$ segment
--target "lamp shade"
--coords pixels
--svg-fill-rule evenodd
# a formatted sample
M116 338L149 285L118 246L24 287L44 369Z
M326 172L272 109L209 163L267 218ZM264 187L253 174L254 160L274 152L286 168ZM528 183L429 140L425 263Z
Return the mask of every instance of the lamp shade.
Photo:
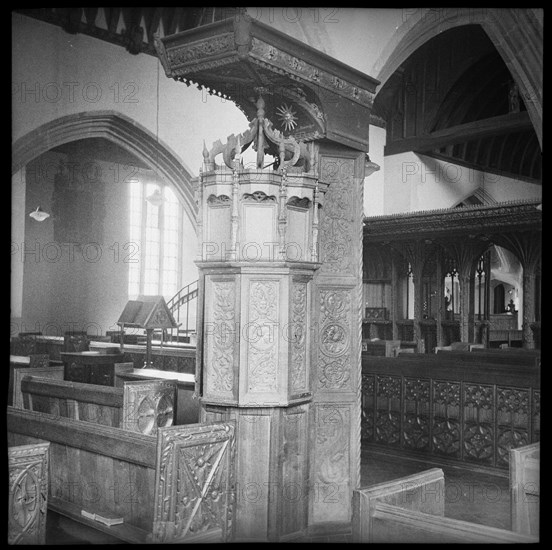
M28 215L37 221L41 222L43 221L50 216L50 214L46 212L43 211L39 205L36 209L36 210L33 211Z
M153 205L159 207L164 201L165 200L159 189L160 188L156 188L153 193L146 197L146 200L152 204Z

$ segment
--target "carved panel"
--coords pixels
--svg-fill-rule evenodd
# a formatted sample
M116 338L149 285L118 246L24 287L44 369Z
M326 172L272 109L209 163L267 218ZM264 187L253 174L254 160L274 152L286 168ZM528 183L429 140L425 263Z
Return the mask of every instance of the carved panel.
M49 443L33 445L26 445L8 448L9 478L8 533L8 544L13 545L45 545L48 487L48 473Z
M168 427L174 424L177 386L175 381L151 381L139 382L125 382L123 389L123 420L122 427L128 430L154 436L159 428Z
M430 380L412 379L404 378L404 415L403 436L404 446L418 450L429 450L429 431L430 391Z
M540 390L533 390L532 409L532 429L533 431L532 442L540 441L540 400L541 394Z
M484 385L474 384L465 384L463 389L464 411L463 456L465 460L471 461L475 461L487 464L493 464L494 446L494 396L493 387Z
M316 431L315 448L313 454L315 462L315 489L314 502L315 516L319 517L321 521L347 521L349 517L350 500L348 492L348 485L350 481L350 468L349 464L350 450L350 435L348 427L350 423L350 410L349 405L335 404L325 404L316 406Z
M439 381L435 381L433 385L433 421L432 438L433 452L444 455L459 458L461 447L460 422L460 390L461 386L459 382Z
M159 430L158 439L158 450L152 540L153 544L186 542L217 539L221 542L226 542L232 538L235 497L235 483L234 476L235 460L234 425L228 422L219 424L179 426Z
M320 290L320 337L318 367L318 387L331 390L348 390L351 386L351 346L350 315L351 292L347 290L330 289L332 290Z
M376 442L392 445L399 445L401 433L401 378L396 376L382 376L378 375L376 378L376 405L375 438Z
M49 366L49 354L30 354L29 356L30 360L29 365L30 368L41 368Z
M362 374L362 390L361 421L361 439L372 442L374 439L374 428L375 424L374 420L375 390L375 375L366 374Z
M227 33L219 36L206 38L178 48L170 49L166 50L166 58L172 69L175 70L190 63L194 63L207 57L218 55L233 50L234 46L234 37L233 33Z
M324 205L321 212L320 225L322 272L330 274L349 275L358 275L354 261L355 256L353 247L357 245L357 222L354 218L354 199L353 195L354 183L354 160L322 157L320 170L321 174L320 180L331 183L326 194Z
M497 440L497 465L507 466L509 463L509 449L525 445L529 443L529 421L530 417L529 400L529 391L510 387L497 387L497 425L498 429Z
M206 319L206 326L210 329L205 331L205 348L206 353L205 370L205 395L213 396L233 397L234 375L234 333L236 320L235 307L235 282L231 281L213 281L211 287L212 292L211 309Z
M249 316L247 330L248 345L247 386L249 392L254 393L276 392L278 388L278 354L279 298L279 282L274 280L266 281L251 281L249 289Z
M307 296L308 284L305 282L293 282L291 292L291 334L290 338L291 344L291 393L297 393L308 390L307 353L307 335L308 331L307 320Z

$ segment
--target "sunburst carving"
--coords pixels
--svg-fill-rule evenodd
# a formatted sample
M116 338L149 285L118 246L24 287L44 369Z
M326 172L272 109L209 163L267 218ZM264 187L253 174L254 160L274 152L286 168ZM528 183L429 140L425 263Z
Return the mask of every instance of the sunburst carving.
M281 125L285 128L286 131L294 130L297 125L297 118L296 113L288 104L284 104L276 109Z

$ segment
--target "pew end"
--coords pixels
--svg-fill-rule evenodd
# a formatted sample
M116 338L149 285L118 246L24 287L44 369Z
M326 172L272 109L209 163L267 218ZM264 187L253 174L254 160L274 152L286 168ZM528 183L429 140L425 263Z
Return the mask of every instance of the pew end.
M510 449L510 486L512 530L516 532L534 536L539 536L540 487L540 443L537 442L526 446Z
M517 532L450 518L444 517L445 493L445 482L442 470L437 467L420 473L353 491L353 507L352 528L353 542L385 543L538 543L538 537Z
M404 541L408 540L403 532L403 528L398 524L390 531L386 526L382 527L376 516L378 503L390 504L404 510L420 512L439 517L444 517L445 503L445 495L444 491L445 483L443 471L439 468L433 468L426 471L390 481L377 484L367 488L358 489L353 492L353 510L352 527L353 542L385 542Z
M8 446L9 490L8 519L8 545L44 545L46 541L46 514L48 502L49 470L49 454L50 442L32 444Z

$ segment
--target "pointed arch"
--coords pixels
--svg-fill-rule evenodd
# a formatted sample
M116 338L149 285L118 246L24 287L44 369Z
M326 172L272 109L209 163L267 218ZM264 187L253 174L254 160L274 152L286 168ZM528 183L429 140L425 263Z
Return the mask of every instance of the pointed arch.
M73 141L91 138L104 138L120 146L149 166L156 168L160 177L173 187L195 229L195 225L197 207L194 200L192 176L178 156L149 130L127 116L111 111L85 112L64 116L44 124L17 140L12 146L12 175L35 158L53 148Z
M542 10L537 9L495 8L441 8L431 9L421 8L414 13L399 27L374 65L372 75L381 82L380 90L388 79L401 65L412 54L425 43L442 32L452 28L468 25L480 25L495 46L517 84L523 97L540 144L542 148L543 30Z

